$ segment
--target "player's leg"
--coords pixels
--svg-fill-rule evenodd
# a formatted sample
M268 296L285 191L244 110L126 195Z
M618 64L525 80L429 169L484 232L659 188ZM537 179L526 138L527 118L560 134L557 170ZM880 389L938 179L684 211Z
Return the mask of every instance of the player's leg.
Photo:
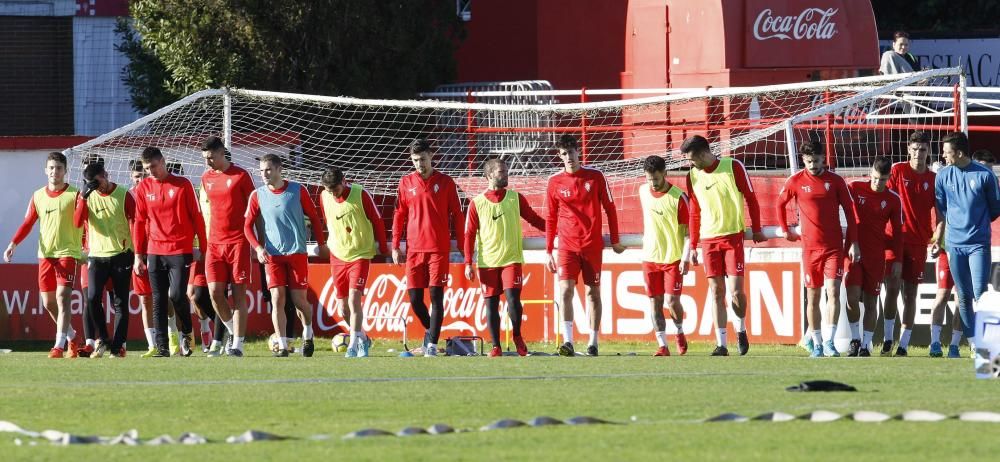
M858 357L867 357L871 356L872 342L878 314L878 295L877 291L868 292L862 291L861 297L864 305L863 322L863 335Z
M974 334L973 301L975 297L973 282L973 276L970 266L970 246L954 246L949 248L949 263L954 282L958 308L957 313L961 323L962 335L971 340Z
M840 355L834 345L837 324L841 307L840 286L841 280L838 278L824 280L824 287L827 299L823 328L823 334L825 341L823 346L825 355L831 357L839 357Z
M191 254L173 255L165 258L168 270L168 297L174 308L175 316L178 322L181 336L179 353L183 356L190 356L192 352L193 339L192 334L193 327L191 309L191 304L187 297L187 287L190 277L191 269L194 265Z
M500 298L499 292L488 296L484 294L484 302L487 309L487 323L490 334L492 346L489 356L494 357L502 356L500 336L500 316L499 312Z
M669 356L669 350L667 346L665 329L666 325L663 312L665 288L665 273L659 264L648 262L643 262L642 266L647 297L649 298L650 313L650 319L654 328L654 334L659 347L653 356Z
M727 339L728 312L725 301L726 290L725 279L726 270L725 254L717 243L703 244L701 248L702 252L704 269L708 283L708 297L715 323L716 347L710 355L715 356L728 356Z
M430 343L430 329L431 325L430 314L424 299L424 293L429 284L430 277L428 269L428 254L421 252L407 252L405 263L407 292L412 314L418 319L425 330L422 345L424 347Z
M521 287L504 288L505 297L507 301L507 308L508 316L511 322L512 334L516 350L519 356L527 356L528 350L521 333L523 310L523 306L521 300Z
M812 342L812 357L823 357L823 344L821 332L821 323L822 317L820 307L820 302L822 287L812 287L806 286L806 312L808 328Z
M155 331L155 342L156 352L153 357L168 357L170 353L168 342L167 315L169 299L168 294L170 285L169 270L163 256L157 255L148 255L148 269L153 309L153 327Z
M560 325L563 343L557 349L557 353L562 356L575 356L574 342L574 299L576 295L576 282L581 271L582 259L580 253L558 250L557 257L557 275L559 282L558 307L562 325Z
M855 357L859 356L861 346L862 342L860 329L861 313L860 302L861 304L861 289L860 285L856 285L845 281L847 298L846 311L847 318L851 328L851 341L847 356L850 357ZM845 279L850 280L852 271L850 268Z
M946 311L949 308L948 303L950 299L953 285L950 275L950 269L948 266L947 253L941 252L937 257L935 265L935 277L937 284L937 289L931 313L931 343L929 353L930 357L939 357L943 356L943 351L941 339L941 334L944 324ZM955 348L957 352L957 344Z
M215 310L214 310L209 287L202 285L188 284L188 297L190 301L195 308L199 321L199 331L203 349L203 353L208 353L213 342L212 324L219 317Z
M272 305L271 312L272 324L275 332L278 338L278 350L275 354L276 357L288 357L288 339L286 335L286 314L283 308L285 303L286 293L286 287L282 286L269 287Z
M130 250L112 257L112 268L111 279L113 286L112 304L115 310L114 323L114 333L111 339L110 352L112 356L125 357L125 347L128 336L128 327L130 319L129 302L132 268L134 260L134 255Z
M918 284L904 280L902 283L901 293L902 297L903 307L901 318L901 330L895 356L906 356L915 318Z
M736 330L738 343L738 351L741 356L748 354L750 344L746 329L745 319L747 302L744 281L745 263L743 235L739 233L729 237L728 241L724 243L722 248L726 267L724 272L727 276L727 290L735 318L733 323Z
M88 263L88 290L84 293L87 300L83 314L85 327L88 323L91 327L93 337L96 341L91 353L94 357L101 357L107 351L110 341L105 320L105 315L103 307L104 289L107 282L111 277L113 269L112 259L91 259Z
M313 308L307 298L308 280L308 257L304 254L296 254L289 257L289 265L288 294L291 301L298 313L303 326L302 342L302 355L310 358L314 352ZM285 334L291 336L290 329Z
M432 346L436 354L436 349L443 323L444 307L444 287L447 283L449 266L448 265L448 253L433 253L428 256L429 293L431 305L430 318L429 340L428 345Z
M884 280L885 294L883 305L884 339L881 351L881 356L891 356L894 343L895 320L896 322L898 301L901 288L902 280L901 276L894 276L892 272L888 272ZM892 259L887 259L887 267L896 261L900 261L905 266L907 261L902 254Z
M980 244L971 247L969 254L969 265L971 276L973 294L972 299L971 311L966 313L959 313L965 316L963 319L963 325L967 326L966 332L966 336L970 341L970 346L972 350L972 354L975 355L974 332L976 307L982 294L988 290L989 279L991 271L991 248L989 244Z

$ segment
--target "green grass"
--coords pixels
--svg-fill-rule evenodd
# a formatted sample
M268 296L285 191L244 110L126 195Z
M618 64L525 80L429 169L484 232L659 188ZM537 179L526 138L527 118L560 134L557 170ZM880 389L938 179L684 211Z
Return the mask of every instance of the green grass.
M755 345L747 357L710 358L708 344L694 344L686 357L652 358L650 344L602 344L602 357L399 358L385 350L397 345L376 342L372 359L349 360L330 352L325 340L315 358L270 358L263 342L251 344L246 358L159 358L51 360L39 351L0 355L0 418L35 431L50 428L80 434L114 435L135 427L143 438L194 430L215 442L252 428L299 438L282 442L181 447L14 446L14 435L0 433L2 460L205 460L322 460L315 457L348 457L352 460L593 460L595 456L617 460L738 460L893 459L993 457L996 450L994 435L1000 425L949 420L937 423L883 422L700 423L707 417L730 411L750 416L773 410L797 415L822 408L844 414L864 409L893 414L917 408L951 415L970 410L1000 411L1000 382L974 379L971 360L927 359L925 349L911 349L911 358L811 359L795 347ZM542 414L562 418L589 414L627 425L529 428L435 436L341 440L343 434L369 426L395 432L404 427L445 423L457 428L475 429L501 418L529 419ZM784 387L809 379L833 379L857 386L858 393L788 393ZM316 434L333 435L328 441L303 439ZM548 345L531 345L545 352L553 349ZM614 355L634 351L640 356Z

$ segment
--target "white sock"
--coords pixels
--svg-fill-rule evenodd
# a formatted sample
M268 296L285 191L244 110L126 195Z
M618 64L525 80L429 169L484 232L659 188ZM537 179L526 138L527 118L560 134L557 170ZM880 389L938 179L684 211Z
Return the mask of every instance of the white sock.
M733 320L736 331L736 332L741 333L745 333L746 331L746 327L745 318L740 318L738 317Z
M208 319L204 319L200 320L200 328L201 328L200 332L211 332L211 326L210 322L212 322Z
M314 336L313 327L310 325L306 326L304 326L303 331L303 340L308 340L313 339Z
M563 321L563 343L573 343L573 321Z
M230 335L234 335L235 333L234 327L234 323L233 319L228 320L230 321L223 321L223 323Z
M973 339L969 339L968 341L972 352L975 353L976 349L976 347L975 343Z
M825 340L830 342L834 341L836 333L836 325L827 325L822 327L822 336Z
M280 350L287 350L288 348L288 338L286 337L279 337L278 340L278 346Z
M666 340L666 335L665 331L657 331L659 332L655 332L655 334L657 341L659 347L665 347L667 343Z
M242 350L243 345L244 341L244 337L234 336L233 338L232 345L232 349L238 350Z
M427 349L433 347L436 349L437 347L437 345L433 343L428 343L425 345L425 349Z
M598 342L598 334L596 331L592 331L589 335L589 341L588 345L593 346L597 346Z
M862 348L871 348L871 344L874 333L874 331L867 331L867 330L863 332Z
M963 333L963 331L959 330L953 330L950 345L957 346L955 347L959 346Z
M93 339L86 339L85 341L85 345L91 347L95 347L95 340Z
M176 317L168 317L167 320L168 334L173 335L177 333L179 329L178 328L176 322Z
M683 334L684 330L683 329L683 322L681 321L674 321L674 323L676 330L678 334Z
M57 333L54 348L65 349L66 347L67 335L63 333Z
M155 344L156 328L148 328L144 330L146 340L148 344L148 348L151 349L155 347L156 343Z
M359 332L351 331L350 334L348 348L349 349L355 348L357 345L358 340L358 336Z
M892 341L894 339L894 335L895 319L884 319L884 339L888 341Z
M931 343L940 343L941 332L943 327L939 325L931 325Z
M716 329L716 334L717 346L725 347L727 344L727 328L722 327Z
M821 332L820 330L813 330L812 329L811 334L813 340L814 348L821 348L823 343Z
M853 322L855 323L850 323L850 327L852 338L852 339L856 339L860 340L861 336L861 331L860 322Z
M71 326L73 325L69 325L66 333L67 335L67 339L69 340L73 340L75 339L77 335L77 331Z
M911 333L911 329L902 329L901 332L899 342L899 347L905 350L908 346L910 339Z
M222 344L220 341L216 340L213 339L211 343L210 349L214 350L219 348L223 345Z

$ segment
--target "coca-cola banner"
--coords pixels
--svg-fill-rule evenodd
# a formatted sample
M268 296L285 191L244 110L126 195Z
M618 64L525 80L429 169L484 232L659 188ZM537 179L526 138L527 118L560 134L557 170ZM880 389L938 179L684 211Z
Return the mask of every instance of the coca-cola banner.
M869 2L848 0L746 0L744 15L744 67L752 68L767 67L877 67L878 57L873 50L877 43L877 37L873 11Z
M798 263L748 263L745 281L748 301L747 325L751 336L761 342L794 343L801 334L801 285ZM601 338L625 340L652 340L653 327L649 317L649 300L644 291L643 274L639 264L605 264L601 279L601 291L604 308L601 327ZM374 263L363 302L366 318L365 328L376 338L403 339L404 321L410 346L418 345L424 331L418 320L411 315L402 266ZM0 265L0 340L33 339L51 339L54 333L54 324L39 303L35 264ZM465 279L462 265L452 265L449 283L445 291L445 312L442 338L462 334L488 335L487 318L480 286ZM522 296L525 302L522 326L524 337L529 341L553 340L556 327L555 306L552 302L558 281L540 264L525 264ZM700 266L684 278L684 293L681 299L685 312L683 328L690 338L705 340L714 338L711 311L706 308L708 299L707 283ZM310 269L310 299L314 304L316 333L321 336L331 336L346 329L346 325L338 312L328 264L311 264ZM250 308L249 328L251 335L265 335L271 333L270 309L257 286L246 290ZM134 294L130 298L131 319L129 337L136 340L143 338L138 299ZM589 332L581 287L574 303L577 332L582 335ZM82 295L78 289L72 296L73 325L81 331ZM110 328L112 315L109 310L105 316ZM672 323L668 322L668 333L675 333Z

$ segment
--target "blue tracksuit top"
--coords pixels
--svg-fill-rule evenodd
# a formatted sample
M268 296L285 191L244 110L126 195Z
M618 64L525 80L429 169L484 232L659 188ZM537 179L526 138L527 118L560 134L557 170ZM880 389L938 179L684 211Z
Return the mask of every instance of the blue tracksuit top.
M991 239L991 222L1000 215L1000 188L996 177L990 169L974 161L963 169L953 165L945 167L937 173L935 183L935 199L938 210L945 219L947 229L945 247L981 244L990 245Z

